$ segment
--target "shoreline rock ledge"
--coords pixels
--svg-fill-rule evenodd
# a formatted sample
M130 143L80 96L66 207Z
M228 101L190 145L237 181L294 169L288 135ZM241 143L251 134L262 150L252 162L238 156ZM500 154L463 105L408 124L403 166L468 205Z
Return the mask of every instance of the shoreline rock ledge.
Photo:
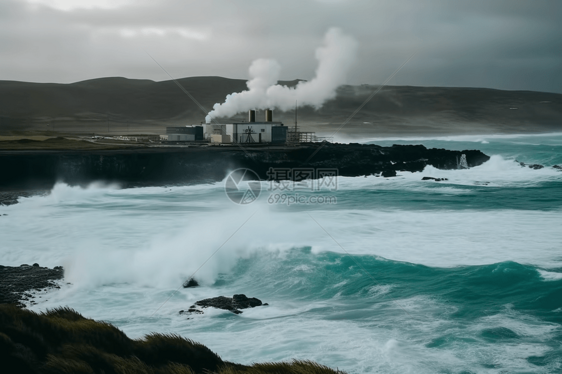
M24 264L18 267L4 266L0 265L0 304L13 304L21 308L25 307L24 302L35 303L33 300L35 297L32 291L38 291L47 290L53 288L60 288L56 281L64 279L64 269L60 266L56 266L52 269L46 267L42 267L36 263L32 265Z
M242 313L241 309L253 308L259 306L264 306L269 305L256 298L249 298L242 294L235 294L232 298L221 296L198 301L186 311L182 310L178 314L189 314L194 313L199 314L203 314L202 310L197 307L204 308L212 307L227 310L235 314L240 314Z

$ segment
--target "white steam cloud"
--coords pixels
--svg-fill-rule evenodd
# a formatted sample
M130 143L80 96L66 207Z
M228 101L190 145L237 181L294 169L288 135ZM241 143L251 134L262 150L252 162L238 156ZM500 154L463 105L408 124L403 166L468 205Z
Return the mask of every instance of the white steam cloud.
M210 122L213 118L222 117L228 117L252 109L258 109L275 108L285 110L293 108L296 100L301 105L309 105L319 109L324 102L335 97L337 88L341 85L345 84L348 72L354 63L358 44L352 37L346 35L338 28L330 28L324 37L324 45L316 49L316 57L319 62L315 77L311 80L306 82L300 82L294 89L276 84L279 79L281 67L277 61L269 59L260 59L253 61L249 69L250 79L247 84L249 90L227 95L225 102L221 104L216 103L206 117L206 122Z

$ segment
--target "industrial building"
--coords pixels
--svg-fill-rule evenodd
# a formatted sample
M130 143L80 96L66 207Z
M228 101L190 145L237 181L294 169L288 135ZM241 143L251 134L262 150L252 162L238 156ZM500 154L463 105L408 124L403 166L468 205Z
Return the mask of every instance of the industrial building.
M255 114L255 110L250 110L248 114L248 122L238 122L227 124L216 124L208 123L203 125L204 138L214 143L266 143L284 144L287 140L287 133L288 127L280 122L273 122L271 110L267 109L265 112L265 117L263 122L256 122Z
M174 127L166 127L166 135L160 135L161 140L170 141L183 141L181 142L190 141L204 141L203 126L193 125L194 126Z

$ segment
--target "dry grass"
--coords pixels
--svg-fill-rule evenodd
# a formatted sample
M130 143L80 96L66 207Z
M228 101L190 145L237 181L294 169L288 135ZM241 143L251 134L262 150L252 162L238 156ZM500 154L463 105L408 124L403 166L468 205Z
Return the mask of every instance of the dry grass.
M308 361L295 361L288 363L266 363L247 366L225 362L216 354L203 345L177 335L150 334L139 340L130 339L120 330L108 323L87 319L70 308L58 308L40 314L5 304L0 304L0 365L3 373L43 373L47 374L64 373L119 373L123 374L134 373L159 374L169 373L178 374L211 373L223 374L246 373L252 374L281 373L309 374L340 373L324 366Z
M344 372L338 370L334 370L330 368L311 361L305 361L295 360L291 362L269 363L263 363L255 364L251 366L242 368L230 367L225 367L219 370L218 374L275 374L280 373L303 374L344 374Z

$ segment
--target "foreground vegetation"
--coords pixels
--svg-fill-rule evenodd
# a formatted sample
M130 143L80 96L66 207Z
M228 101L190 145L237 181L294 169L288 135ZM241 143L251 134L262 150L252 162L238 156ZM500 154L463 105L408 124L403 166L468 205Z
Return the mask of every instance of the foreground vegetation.
M0 304L0 363L3 373L151 373L157 374L164 373L184 374L201 373L234 374L239 373L257 374L264 373L297 373L301 374L342 373L309 361L295 361L288 363L268 363L245 366L224 361L216 354L203 345L176 335L150 334L139 340L130 339L119 329L108 323L87 319L70 308L58 308L40 314L6 304Z

